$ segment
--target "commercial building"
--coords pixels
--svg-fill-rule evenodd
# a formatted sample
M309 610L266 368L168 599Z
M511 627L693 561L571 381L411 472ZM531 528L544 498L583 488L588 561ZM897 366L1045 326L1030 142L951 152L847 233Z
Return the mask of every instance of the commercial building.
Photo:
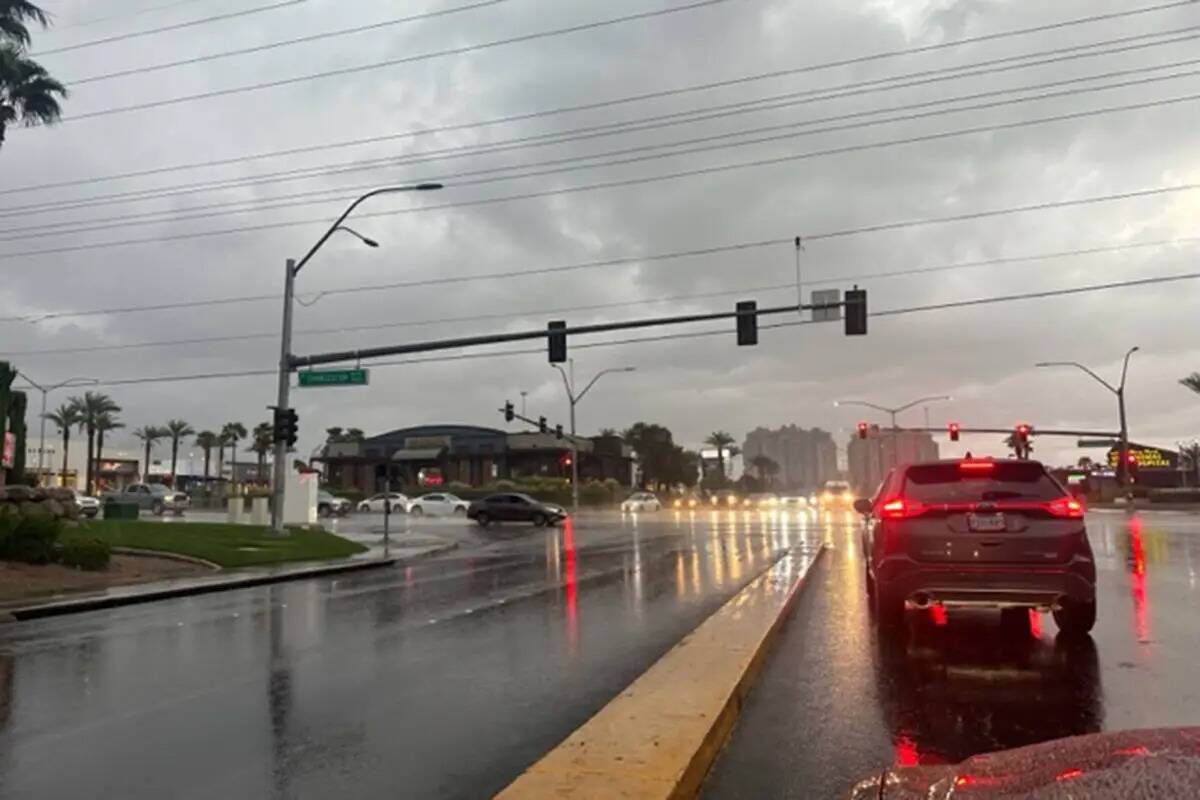
M938 445L930 433L907 431L895 431L877 426L871 426L865 439L859 437L856 433L851 436L847 448L847 459L851 484L860 494L869 494L875 490L889 470L898 465L924 461L936 460L940 457Z
M435 486L453 482L479 487L501 479L528 477L567 478L571 473L571 444L567 438L559 439L552 433L509 433L498 429L465 425L425 425L394 430L356 442L330 443L314 461L324 464L326 484L334 489L353 489L368 493L394 489ZM617 437L592 437L578 442L580 480L613 479L628 487L632 478L632 450Z
M779 471L775 478L775 487L790 490L810 490L820 487L824 482L838 477L836 445L831 434L818 428L805 429L792 424L773 430L758 428L748 433L742 447L742 459L749 468L760 454L769 458L779 466Z

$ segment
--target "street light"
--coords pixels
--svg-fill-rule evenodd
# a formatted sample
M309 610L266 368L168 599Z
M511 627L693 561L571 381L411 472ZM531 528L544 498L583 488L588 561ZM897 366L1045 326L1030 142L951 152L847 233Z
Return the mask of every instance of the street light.
M299 272L337 230L341 230L357 238L369 247L376 248L379 243L342 224L352 212L366 200L380 195L414 191L431 191L443 188L442 183L421 183L414 185L383 187L366 193L352 202L299 261L288 259L285 266L285 280L283 302L282 327L278 383L277 410L281 412L289 408L292 327L295 281ZM277 533L283 533L283 507L287 468L287 442L281 439L274 443L274 463L271 512L272 520L272 530Z
M57 389L84 386L93 386L99 383L99 379L79 377L71 378L53 385L43 386L35 381L25 373L19 371L18 374L34 388L41 392L42 398L40 420L40 430L38 458L38 476L39 484L42 479L44 464L47 403L47 396L49 392Z
M570 374L558 364L550 364L561 373L570 408L569 424L570 428L572 457L571 461L572 475L572 514L578 514L579 498L578 448L576 434L576 406L601 377L607 374L622 372L633 372L637 369L632 366L605 369L597 373L579 394L575 394L574 364L573 359L568 359Z
M896 418L899 413L929 402L942 401L953 401L952 396L946 395L924 397L899 407L891 408L860 400L839 400L834 402L834 407L847 406L861 406L887 413L891 416L891 425L894 431L897 427Z
M1120 427L1119 442L1118 479L1124 484L1127 503L1132 504L1133 500L1131 483L1127 479L1126 459L1129 445L1125 401L1125 390L1128 367L1131 356L1140 349L1137 345L1127 351L1124 357L1119 386L1114 386L1083 364L1068 361L1038 362L1035 367L1051 367L1068 366L1080 369L1103 386L1117 397Z

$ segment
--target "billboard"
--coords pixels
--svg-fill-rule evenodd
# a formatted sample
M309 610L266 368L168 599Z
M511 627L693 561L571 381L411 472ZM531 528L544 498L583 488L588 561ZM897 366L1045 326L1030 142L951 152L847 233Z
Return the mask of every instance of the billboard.
M1178 454L1173 451L1130 443L1129 452L1135 457L1139 470L1164 470L1169 471L1178 470L1179 466ZM1108 451L1108 466L1115 469L1119 460L1119 448L1115 447Z

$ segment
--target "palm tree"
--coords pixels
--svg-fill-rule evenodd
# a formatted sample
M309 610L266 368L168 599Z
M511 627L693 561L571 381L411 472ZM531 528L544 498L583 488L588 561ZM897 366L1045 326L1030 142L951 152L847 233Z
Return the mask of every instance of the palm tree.
M94 427L96 432L96 439L95 458L96 466L93 474L98 474L99 470L99 465L102 459L102 453L105 433L108 431L125 427L125 424L119 422L111 412L105 411L97 416L94 423Z
M64 85L55 79L39 64L25 55L20 45L6 40L0 34L0 144L3 144L7 127L14 124L23 124L29 126L37 124L52 124L61 117L60 98L65 99L68 93ZM0 26L11 25L12 21L0 10ZM0 0L0 9L7 3L13 0Z
M173 488L178 488L176 471L179 443L181 438L194 435L196 431L186 421L178 419L171 419L164 427L164 432L171 440L171 479Z
M727 448L734 443L734 439L729 433L719 430L710 434L704 441L705 444L716 448L718 464L721 476L725 477L725 466L724 459Z
M344 440L344 428L336 426L326 429L327 438L326 441L327 444L340 443Z
M68 453L71 428L79 423L78 409L69 402L60 405L56 411L45 413L44 418L57 426L62 436L63 446L62 472L60 476L60 485L66 487L68 464Z
M224 449L219 437L215 432L205 430L197 434L195 442L196 446L202 448L204 452L204 476L207 483L210 473L210 469L211 455L213 448L220 446Z
M768 487L772 482L774 477L780 470L779 464L769 457L764 454L760 454L751 459L750 463L764 487Z
M257 478L260 482L264 481L267 454L271 451L274 441L274 432L273 425L269 422L262 422L255 426L252 433L252 442L248 450L257 454Z
M231 422L224 425L220 435L222 440L225 444L230 445L231 465L231 482L236 483L236 467L237 463L236 452L236 446L238 441L247 437L247 429L239 422Z
M81 397L70 398L69 402L76 411L78 428L87 433L87 451L85 492L92 493L94 489L95 444L96 440L96 421L104 414L118 413L122 409L110 397L102 393L88 391Z
M166 435L165 431L155 426L148 425L134 430L132 433L134 437L144 443L144 463L142 478L143 482L148 480L151 461L151 452L155 443Z
M0 0L0 40L8 39L20 48L27 48L31 42L31 37L26 23L32 21L38 23L45 29L49 24L49 17L42 9L27 0Z

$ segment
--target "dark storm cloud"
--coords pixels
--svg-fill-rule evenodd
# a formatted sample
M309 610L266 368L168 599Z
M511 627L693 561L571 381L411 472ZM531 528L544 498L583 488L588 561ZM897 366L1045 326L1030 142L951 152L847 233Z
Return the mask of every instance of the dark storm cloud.
M1200 175L1193 103L1153 109L530 200L365 218L354 226L384 246L370 251L347 237L333 240L301 276L300 291L529 269L776 238L1193 181ZM430 128L679 87L1126 8L1116 2L813 2L734 0L708 9L333 79L15 133L0 153L0 188ZM1174 380L1200 365L1200 350L1187 334L1196 286L1170 286L876 319L867 339L847 340L835 324L766 330L757 349L736 348L733 335L573 351L581 379L609 366L638 365L638 373L607 378L580 408L583 429L664 420L690 445L717 427L740 434L758 425L792 422L848 430L857 415L831 406L839 396L898 403L926 394L953 393L956 402L932 409L933 421L1113 425L1110 397L1083 376L1032 369L1042 357L1085 361L1112 376L1126 347L1141 344L1130 389L1134 436L1169 443L1200 428L1200 407ZM541 276L336 295L297 310L298 330L513 312L513 319L298 337L301 352L545 325L545 310L787 283L794 278L794 250L785 245L696 258L645 262ZM284 258L301 254L323 228L314 224L253 233L5 260L0 315L278 292ZM485 143L925 70L1197 23L1197 10L1185 9L598 110L236 165L0 198L8 206ZM767 111L640 133L163 200L17 218L2 228L265 198L306 190L411 180L695 138L1186 59L1194 43L1176 45ZM811 242L801 257L808 281L1196 234L1197 196L1179 195ZM516 0L488 9L299 47L78 87L67 114L400 57L661 7L632 1L560 4ZM430 420L496 424L498 404L527 390L531 412L563 416L561 381L540 355L377 368L370 389L297 394L306 451L328 424L377 430ZM465 201L671 173L1194 93L1200 81L1187 79L595 169L448 189L433 197L380 200L369 211ZM882 309L1192 270L1194 245L870 280L872 306ZM46 59L63 76L83 76L382 20L389 11L314 0L279 12ZM2 325L5 351L274 332L277 301L181 311ZM32 375L113 377L271 368L277 344L264 340L17 359ZM182 415L199 427L264 418L273 380L264 378L112 388L131 427ZM293 208L4 243L7 251L336 216L342 201ZM733 297L567 313L572 324L694 309L732 309ZM60 21L99 15L103 3L57 4ZM87 28L88 36L148 22L148 16ZM84 28L44 37L45 48L77 40ZM758 296L761 304L789 301L793 291ZM1071 450L1046 444L1039 453L1065 459ZM154 19L189 19L186 7Z

